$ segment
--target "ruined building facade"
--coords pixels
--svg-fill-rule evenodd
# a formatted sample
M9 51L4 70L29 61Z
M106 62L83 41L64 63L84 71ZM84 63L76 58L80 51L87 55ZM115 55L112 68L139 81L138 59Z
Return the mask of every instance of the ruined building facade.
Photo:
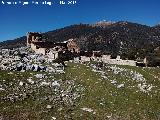
M35 53L40 54L47 55L51 58L55 59L58 58L58 53L61 52L65 51L67 50L71 52L76 52L77 54L80 50L76 43L74 39L70 39L64 42L57 42L57 43L49 41L46 41L42 39L42 35L36 32L28 32L27 35L27 46L31 48Z
M69 51L79 53L80 51L80 49L77 44L75 39L69 39L67 42L67 47Z

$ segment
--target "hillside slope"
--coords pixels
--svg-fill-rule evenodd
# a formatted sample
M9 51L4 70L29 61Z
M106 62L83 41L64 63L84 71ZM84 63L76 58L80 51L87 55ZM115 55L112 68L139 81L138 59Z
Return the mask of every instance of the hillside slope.
M113 53L122 55L128 55L132 54L134 56L139 57L139 56L143 57L147 55L148 53L152 53L154 49L160 46L160 29L159 25L152 27L135 23L121 21L121 22L110 23L106 22L93 24L92 25L88 24L85 24L73 25L59 29L43 33L43 35L47 40L56 42L65 41L71 38L76 38L77 42L81 49L82 50L100 50L104 53L109 53L109 54ZM24 46L26 41L26 37L22 37L12 41L8 41L0 43L1 48L9 48L13 47Z
M0 85L1 94L0 107L1 105L0 113L0 117L5 120L10 119L33 119L37 120L42 119L49 120L53 119L60 120L83 120L81 119L92 120L90 119L99 120L107 119L112 120L127 120L131 119L136 120L158 120L160 111L160 93L159 95L160 79L159 68L142 68L126 66L110 65L106 65L103 67L96 67L99 66L97 63L90 63L86 65L82 64L68 63L64 74L49 74L45 72L11 72L1 71L0 76Z

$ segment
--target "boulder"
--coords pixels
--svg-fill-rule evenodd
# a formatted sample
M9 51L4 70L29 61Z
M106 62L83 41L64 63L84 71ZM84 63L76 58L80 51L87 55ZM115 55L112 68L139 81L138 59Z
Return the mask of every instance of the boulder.
M23 67L23 63L18 63L16 66L16 70L19 71L21 71Z

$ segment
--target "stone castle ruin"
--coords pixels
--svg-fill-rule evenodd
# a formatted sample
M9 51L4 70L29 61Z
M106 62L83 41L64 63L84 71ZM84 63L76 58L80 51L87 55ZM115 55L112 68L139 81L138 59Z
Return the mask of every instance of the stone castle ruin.
M67 47L69 51L79 53L80 51L80 49L77 44L75 40L73 39L69 39L67 42Z
M78 61L80 62L93 60L94 61L102 61L103 63L112 64L124 65L135 66L140 65L144 66L146 63L146 61L144 60L139 61L131 60L122 60L118 55L116 59L112 59L111 56L112 55L102 55L100 51L91 51L93 52L89 55L91 56L87 56L87 54L81 55L80 50L80 49L77 44L75 39L70 39L66 41L62 42L57 42L57 43L49 41L44 40L42 39L42 35L36 32L28 32L27 35L27 46L31 48L35 53L39 54L48 55L49 58L53 60L57 59L59 56L63 56L68 55L68 50L71 55L69 55L67 60L75 59L77 63ZM90 52L86 51L84 52L88 53ZM77 54L75 57L75 53Z
M51 58L54 59L58 58L58 54L59 52L63 52L67 50L69 50L69 51L78 53L80 50L76 43L74 39L69 39L68 41L60 42L54 43L56 42L47 41L42 39L42 35L36 32L28 32L27 35L27 46L31 48L35 53L40 54L47 55Z

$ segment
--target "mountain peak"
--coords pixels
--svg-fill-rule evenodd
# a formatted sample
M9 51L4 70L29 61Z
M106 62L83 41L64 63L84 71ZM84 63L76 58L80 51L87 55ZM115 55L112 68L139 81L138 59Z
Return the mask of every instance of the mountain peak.
M111 25L115 23L115 22L103 20L101 21L100 21L94 24L91 25L94 27L103 27L104 28Z

